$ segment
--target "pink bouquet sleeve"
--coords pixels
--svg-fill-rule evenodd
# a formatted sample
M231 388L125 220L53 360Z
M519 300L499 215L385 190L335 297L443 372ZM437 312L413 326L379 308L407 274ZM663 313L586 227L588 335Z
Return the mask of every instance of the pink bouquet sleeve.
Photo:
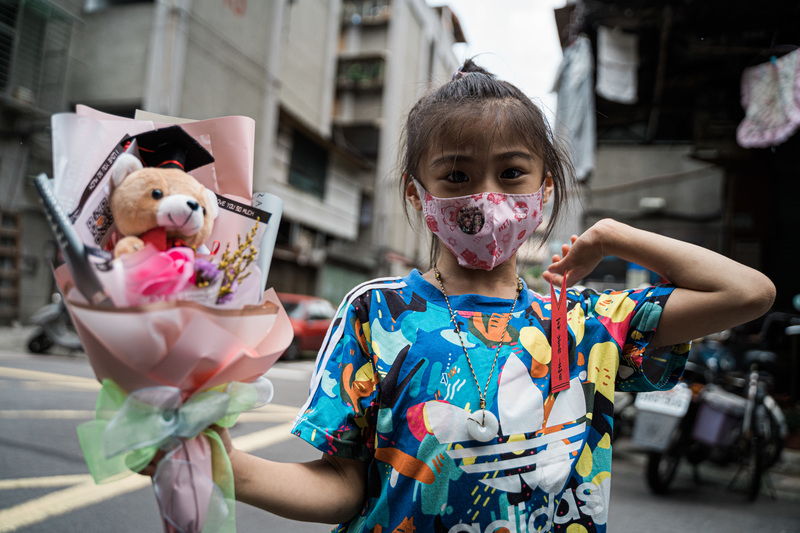
M193 258L177 247L161 256L144 249L142 259L115 260L96 272L115 306L92 304L77 290L73 274L65 264L55 270L56 280L96 376L102 384L93 421L81 425L77 430L87 463L96 482L107 482L148 465L156 455L162 456L152 481L166 532L235 532L233 480L227 453L213 426L232 427L239 413L268 403L272 397L272 384L263 376L291 343L293 332L288 318L273 289L263 290L263 276L255 263L251 275L224 304L220 299L195 298L189 278ZM108 238L86 232L87 222L102 204L107 171L119 139L163 126L158 122L121 119L80 106L75 117L54 118L55 193L71 214L77 233L87 246L96 246ZM251 202L254 123L246 117L226 117L181 125L214 156L214 163L191 172L205 186L239 206ZM207 245L236 243L251 227L253 237L260 223L231 212L225 221L216 225ZM90 146L75 141L82 138L98 141Z

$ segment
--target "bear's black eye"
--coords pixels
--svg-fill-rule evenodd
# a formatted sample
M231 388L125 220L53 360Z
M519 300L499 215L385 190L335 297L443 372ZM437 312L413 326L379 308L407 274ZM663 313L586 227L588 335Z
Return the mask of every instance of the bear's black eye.
M205 217L206 213L206 209L204 206L202 209L203 216Z
M162 190L158 189L154 189L151 194L152 198L158 200L162 198L163 197L163 193Z

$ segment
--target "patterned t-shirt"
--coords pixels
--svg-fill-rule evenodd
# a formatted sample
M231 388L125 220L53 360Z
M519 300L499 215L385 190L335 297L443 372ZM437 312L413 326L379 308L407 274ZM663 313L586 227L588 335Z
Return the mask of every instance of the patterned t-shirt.
M550 395L550 299L525 288L519 298L493 369L495 354L513 301L476 295L450 296L475 373L474 378L441 291L414 270L408 277L372 280L354 289L344 300L320 351L308 401L296 418L293 432L325 453L369 462L366 500L360 514L335 530L344 532L403 533L419 532L466 533L559 531L580 532L605 532L609 504L613 391L670 389L681 376L690 346L679 345L656 354L645 351L672 287L661 286L632 291L601 293L573 288L568 290L570 388ZM499 431L487 442L474 441L467 430L467 417L479 407L478 378L482 390L489 381L485 407L499 420Z

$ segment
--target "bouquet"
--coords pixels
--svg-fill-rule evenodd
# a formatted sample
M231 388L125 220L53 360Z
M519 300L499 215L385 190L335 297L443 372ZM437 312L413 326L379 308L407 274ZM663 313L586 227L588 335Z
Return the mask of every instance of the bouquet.
M78 434L90 472L99 484L142 469L158 454L163 455L152 481L166 531L199 532L235 531L233 479L226 451L212 425L232 427L239 413L271 402L273 385L263 376L291 342L293 329L274 291L264 289L282 204L276 197L252 194L254 121L244 117L230 117L172 125L171 118L153 116L124 119L79 106L76 112L53 116L54 180L38 177L37 184L66 262L54 274L96 376L102 382L94 420L78 427ZM214 213L214 223L202 225L188 239L162 249L148 240L113 258L110 252L129 216L113 216L112 201L125 180L140 176L120 168L124 156L134 157L144 172L163 163L148 161L164 149L164 137L189 142L176 160L182 174L189 172L207 193L192 193L198 205L190 209ZM172 177L158 191L173 185ZM136 207L137 217L148 208Z

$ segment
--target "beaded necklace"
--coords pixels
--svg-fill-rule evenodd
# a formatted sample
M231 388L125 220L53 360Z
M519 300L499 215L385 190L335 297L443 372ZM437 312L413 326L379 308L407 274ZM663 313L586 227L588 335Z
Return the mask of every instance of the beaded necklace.
M517 291L506 322L502 330L502 334L497 347L489 376L485 385L482 389L462 337L460 329L439 272L438 268L434 266L434 273L446 302L455 331L458 337L477 387L479 395L479 410L471 414L468 420L468 431L474 439L483 442L487 442L496 436L499 428L499 423L496 417L492 412L485 409L486 405L485 399L503 341L506 335L506 331L520 294L523 288L521 279L517 276Z

